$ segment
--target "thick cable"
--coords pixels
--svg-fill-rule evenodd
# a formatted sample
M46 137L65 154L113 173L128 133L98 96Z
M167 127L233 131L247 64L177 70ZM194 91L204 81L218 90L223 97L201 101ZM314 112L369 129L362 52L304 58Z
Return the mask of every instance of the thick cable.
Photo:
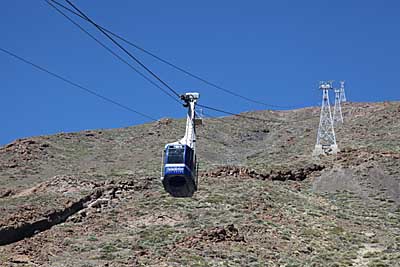
M276 120L267 120L260 118L246 115L240 114L235 113L231 112L216 108L208 106L203 105L201 104L197 104L197 106L214 111L225 114L230 115L231 115L248 119L261 121L269 123L274 122L280 122Z
M128 111L136 114L151 120L151 121L155 121L158 120L154 118L141 112L135 110L109 98L98 93L93 90L89 89L74 82L45 68L34 63L15 54L5 49L1 48L0 47L0 51L1 51L25 63L34 67L35 68L52 76L67 83L84 91L105 101L113 104Z
M89 18L68 0L66 0L72 7L80 13L80 14L61 4L56 1L52 0L46 0L46 2L50 1L56 4L78 16L83 19L89 22L97 28L118 46L129 55L133 56L116 42L114 39L107 34L107 32L114 36L131 45L139 49L144 50L140 47L132 43L97 24ZM239 114L234 113L220 109L208 106L202 105L198 105L198 106L224 114L230 115L256 120L267 122L273 122L273 121L245 115ZM124 60L114 52L103 44L97 39L89 33L78 24L71 19L64 13L52 5L52 6L69 20L77 26L97 42L109 51L115 55L125 63L132 67L131 65ZM166 61L163 63L169 64L169 62L162 59L151 53L152 56L156 57L162 61ZM152 84L156 86L163 91L158 85L154 83L150 80ZM143 67L151 73L150 69L149 71L143 64ZM174 98L179 104L180 102ZM177 97L180 95L176 93ZM147 50L142 52L148 52ZM280 121L274 121L277 122L282 122ZM145 75L144 77L148 79ZM262 104L261 102L258 104Z
M152 71L148 68L138 59L118 42L112 37L104 30L100 27L84 13L74 5L71 1L67 0L65 0L68 4L83 16L85 17L87 21L91 23L94 26L124 52L155 78L165 86L174 94L180 99L181 95L170 86L157 75Z
M165 64L181 72L210 86L225 92L234 96L245 100L249 102L267 107L280 108L284 109L291 108L295 108L292 106L284 106L268 104L239 94L233 91L223 87L204 78L172 63L169 61L160 57L153 53L117 34L98 24L93 24L97 27L103 30L109 34L115 37L129 45L156 59ZM87 18L64 5L54 0L50 0L54 3L58 5L64 9L85 20L91 22Z
M74 25L87 35L106 50L114 56L133 70L143 78L154 86L156 87L167 95L172 99L180 104L182 103L179 101L171 94L148 77L119 55L110 48L103 43L93 35L72 19L58 8L54 5L48 0L44 0L60 14L63 16Z

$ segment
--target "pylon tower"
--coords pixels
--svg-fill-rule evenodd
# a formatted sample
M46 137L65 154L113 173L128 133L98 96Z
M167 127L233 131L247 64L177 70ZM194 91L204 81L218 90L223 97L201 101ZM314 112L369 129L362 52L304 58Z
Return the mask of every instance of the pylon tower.
M347 101L345 93L345 81L340 81L340 100L341 102L345 102Z
M320 82L319 89L323 92L320 120L317 137L317 142L313 154L317 156L317 155L332 154L336 154L338 151L335 134L333 120L330 107L329 96L329 90L333 90L333 84L332 86L333 81L326 82Z
M338 125L342 123L343 123L343 117L341 107L341 96L342 96L341 92L341 88L336 88L334 89L335 95L335 102L333 116L333 121L334 125Z

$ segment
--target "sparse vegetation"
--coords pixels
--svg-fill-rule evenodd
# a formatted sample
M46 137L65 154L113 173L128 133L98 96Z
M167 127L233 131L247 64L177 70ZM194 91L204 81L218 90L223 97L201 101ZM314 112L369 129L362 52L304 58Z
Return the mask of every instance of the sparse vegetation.
M165 193L159 181L160 153L164 144L175 140L183 134L184 120L170 120L120 129L65 134L21 140L0 149L0 230L10 226L18 226L25 222L35 222L53 211L67 208L85 195L101 188L108 188L108 194L100 194L97 202L70 217L67 221L19 242L0 247L0 266L7 266L120 266L366 266L396 266L400 258L400 194L398 186L400 169L400 102L369 104L346 104L343 109L351 113L337 133L341 153L336 157L321 158L316 161L311 156L318 119L310 116L316 109L276 112L263 111L252 114L271 120L271 124L233 117L206 119L203 127L198 129L198 151L202 169L198 192L191 199L175 199ZM306 167L314 164L324 167L308 172ZM235 168L245 168L245 173L234 172ZM302 133L301 140L293 139L296 133ZM371 135L365 135L367 127L371 129Z

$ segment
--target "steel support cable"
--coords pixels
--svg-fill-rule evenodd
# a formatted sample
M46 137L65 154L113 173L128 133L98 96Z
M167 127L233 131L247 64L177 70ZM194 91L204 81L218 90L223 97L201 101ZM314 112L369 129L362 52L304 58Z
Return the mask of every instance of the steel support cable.
M208 106L203 105L201 104L197 104L197 106L207 109L211 110L224 114L231 115L239 117L266 122L271 123L292 123L303 122L308 121L313 119L314 118L309 118L297 120L292 120L294 121L288 120L284 120L276 119L268 120L256 117L240 114L234 113L224 110Z
M103 43L93 35L72 19L58 8L54 5L49 0L45 0L48 4L69 21L77 27L83 32L86 34L97 43L105 49L119 60L125 64L133 70L143 78L163 92L175 101L180 104L182 103L175 98L177 97L175 97L144 74L127 61L124 59L110 48Z
M86 20L92 24L94 26L124 52L155 78L165 86L174 94L180 99L181 95L178 93L170 86L152 71L148 68L138 59L118 42L112 37L104 30L86 15L74 5L71 1L67 0L65 0L68 4L83 16L84 16Z
M227 111L220 109L208 106L203 105L201 104L197 104L197 106L214 111L225 114L230 115L231 115L248 119L261 121L270 123L274 122L275 123L281 122L283 121L275 120L268 120L256 117L246 115L238 114Z
M21 57L5 49L1 48L0 47L0 51L1 51L16 59L34 67L35 68L52 76L84 91L92 95L105 101L115 105L128 111L136 114L151 120L152 121L158 120L154 118L141 112L135 110L116 101L111 99L83 86L78 84L51 71L28 60Z
M102 30L135 48L173 68L181 72L210 86L225 92L234 96L245 100L252 103L261 105L266 107L283 108L294 108L294 106L284 106L268 104L239 94L231 90L225 88L215 83L209 81L202 77L174 64L167 60L162 58L138 45L115 33L102 26L97 24L92 24ZM84 20L91 22L87 18L64 5L54 0L49 0Z
M196 105L200 107L201 107L221 113L234 116L241 117L249 119L262 121L272 123L281 123L279 124L294 123L303 122L312 120L315 118L310 118L295 120L278 120L280 119L268 120L264 119L250 116L234 113L227 111L219 109L212 107L206 106L199 104ZM208 114L206 114L208 117L218 119L218 117L212 116Z
M109 48L102 43L96 38L74 21L70 18L64 13L49 2L50 1L60 6L74 14L88 21L102 32L109 38L101 29L108 32L113 35L121 39L122 37L118 37L118 35L114 34L106 29L105 29L89 19L85 14L80 15L74 11L58 2L53 0L44 0L53 7L70 21L78 27L111 53L117 57L126 64L131 67L136 71L138 70L135 68L125 60L123 59L117 54ZM222 113L230 115L237 116L249 119L258 120L266 122L273 122L273 121L261 119L262 118L253 117L245 115L237 114L219 109L202 105L198 105L204 108ZM171 97L171 95L151 80L146 76L138 71L139 74L158 88L166 93ZM176 98L172 97L176 102L181 103ZM65 0L69 3L75 8L71 2L67 0ZM120 48L129 53L123 47ZM282 122L280 121L274 121L277 122ZM180 94L175 94L178 96ZM122 39L124 41L129 42L127 41ZM80 12L78 8L78 12ZM135 44L130 44L133 45Z

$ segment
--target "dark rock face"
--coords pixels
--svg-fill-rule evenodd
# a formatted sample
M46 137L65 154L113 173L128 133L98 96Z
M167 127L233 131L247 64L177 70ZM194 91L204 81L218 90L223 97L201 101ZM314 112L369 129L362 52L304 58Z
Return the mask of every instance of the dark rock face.
M325 167L321 165L312 164L303 168L298 169L294 170L280 171L282 170L276 171L272 170L268 173L260 173L253 169L245 168L247 167L225 166L219 167L215 169L201 174L201 176L208 177L213 177L230 176L246 178L252 178L264 180L273 180L284 181L288 180L297 181L302 181L311 176L313 173L322 171Z

